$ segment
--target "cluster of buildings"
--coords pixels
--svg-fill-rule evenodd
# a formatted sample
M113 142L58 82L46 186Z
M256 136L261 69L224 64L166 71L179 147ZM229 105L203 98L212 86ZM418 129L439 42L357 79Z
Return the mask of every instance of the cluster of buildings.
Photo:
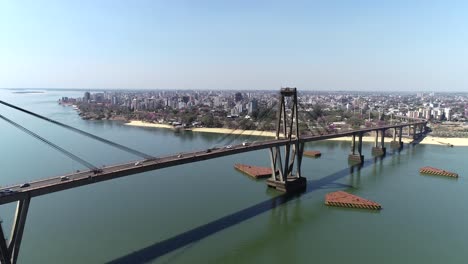
M467 94L429 93L406 93L347 92L330 92L308 91L300 91L299 98L300 103L299 108L310 112L313 107L319 105L325 113L334 112L351 112L365 118L371 115L391 115L406 116L414 118L423 118L434 121L465 121L468 116L468 98ZM81 103L123 107L135 112L142 111L155 111L159 109L194 109L205 107L224 111L228 117L248 116L262 108L267 109L275 105L278 100L278 91L234 91L220 90L214 91L192 90L158 90L130 91L121 91L85 92L82 98L61 98L62 103Z
M263 93L249 92L244 93L229 91L191 91L159 90L157 91L108 91L92 93L85 92L83 98L62 98L62 102L66 103L74 102L79 103L98 104L108 106L118 106L125 107L134 111L151 111L164 108L178 109L179 110L202 106L213 108L220 108L234 116L239 116L245 114L251 114L258 110L259 103L257 98L263 98Z

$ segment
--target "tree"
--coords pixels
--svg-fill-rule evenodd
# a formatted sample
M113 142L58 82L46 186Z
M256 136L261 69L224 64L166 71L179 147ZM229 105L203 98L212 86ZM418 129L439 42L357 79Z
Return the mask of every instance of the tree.
M313 119L316 120L324 115L323 106L318 104L317 104L313 106L311 114Z
M352 117L348 119L348 124L352 126L354 128L358 128L362 125L364 124L364 120L355 116L352 116Z
M207 127L212 128L210 127L214 127L215 123L213 115L209 114L204 116L201 119L202 124Z
M187 112L183 114L181 118L182 123L189 124L193 123L196 119L196 115L193 113L187 113Z

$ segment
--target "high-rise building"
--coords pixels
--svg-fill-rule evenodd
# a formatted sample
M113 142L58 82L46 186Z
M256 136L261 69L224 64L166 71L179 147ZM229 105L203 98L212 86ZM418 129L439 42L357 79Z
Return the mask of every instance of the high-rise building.
M250 116L253 112L257 111L258 107L258 101L255 99L253 99L249 102L248 107L248 113Z
M243 97L241 93L240 92L236 92L238 93L235 93L235 102L239 102L243 100Z
M451 108L445 108L444 111L445 117L447 121L451 121Z
M89 102L91 97L91 96L90 92L85 92L84 95L83 99L85 102Z

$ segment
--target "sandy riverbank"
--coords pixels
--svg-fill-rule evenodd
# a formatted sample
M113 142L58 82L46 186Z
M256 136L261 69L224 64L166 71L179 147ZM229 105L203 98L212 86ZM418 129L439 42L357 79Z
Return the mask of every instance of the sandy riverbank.
M189 129L193 132L218 133L221 134L246 135L244 136L258 136L271 137L275 137L276 133L275 132L267 131L245 130L238 130L222 128L192 128L194 129Z
M133 120L125 124L125 125L132 126L144 127L161 128L167 128L171 129L174 127L172 126L167 124L151 123L144 122L142 121Z
M457 146L468 146L468 138L452 138L438 137L426 136L420 143L420 144L424 144L441 145L452 145L456 147Z
M193 128L189 131L196 132L212 133L225 134L242 135L249 136L255 136L274 137L276 132L267 131L243 130L237 130L222 128ZM464 146L468 146L468 138L446 138L428 136L422 140L419 144L443 145ZM134 120L124 125L146 127L161 128L172 129L173 126L166 124L150 123ZM351 137L339 137L341 138L326 139L333 141L351 141ZM375 137L365 136L363 138L363 142L375 142ZM403 143L410 143L412 140L408 138L402 138ZM393 139L389 138L385 138L386 143L388 143Z
M189 128L191 129L186 129L187 131L198 132L210 133L227 134L239 135L252 136L259 136L272 137L276 136L274 132L261 131L251 130L238 130L222 128ZM132 120L124 125L146 127L161 128L166 128L173 129L173 125L163 124L153 123L149 123L141 121Z

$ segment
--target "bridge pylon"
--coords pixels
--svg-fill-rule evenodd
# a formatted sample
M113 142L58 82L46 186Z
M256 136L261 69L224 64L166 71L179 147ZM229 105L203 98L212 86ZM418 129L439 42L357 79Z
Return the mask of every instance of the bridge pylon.
M301 167L304 149L304 143L300 141L300 137L298 121L298 109L297 88L281 88L280 93L280 101L276 129L276 139L284 139L288 140L281 151L281 146L270 147L270 153L272 173L271 178L267 180L267 185L280 191L285 192L297 192L305 190L307 183L306 178L301 176ZM282 158L282 152L284 155L284 161Z
M22 239L27 215L31 198L28 196L23 199L17 202L17 207L9 240L7 240L0 222L0 264L13 264L17 262L20 247Z

